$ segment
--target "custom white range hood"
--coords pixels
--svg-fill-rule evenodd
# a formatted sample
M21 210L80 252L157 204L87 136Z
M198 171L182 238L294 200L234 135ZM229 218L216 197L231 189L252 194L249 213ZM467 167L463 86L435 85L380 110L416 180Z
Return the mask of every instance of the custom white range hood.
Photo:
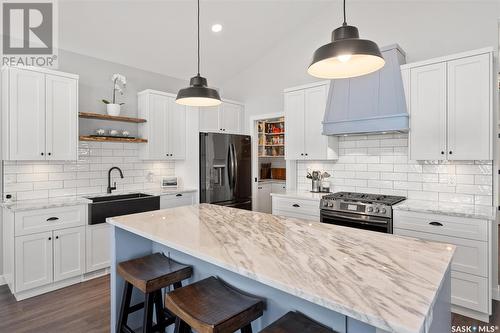
M381 49L384 58L386 62L384 67L379 71L363 76L347 79L331 80L330 89L323 124L323 135L341 135L386 132L407 132L409 127L407 110L400 66L405 63L405 52L397 45L392 45Z

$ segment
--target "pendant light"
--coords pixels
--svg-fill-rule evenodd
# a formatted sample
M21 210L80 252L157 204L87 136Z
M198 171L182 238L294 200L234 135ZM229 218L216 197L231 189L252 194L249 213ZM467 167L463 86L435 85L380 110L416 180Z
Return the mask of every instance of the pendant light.
M354 26L348 25L346 21L346 0L343 0L343 14L344 20L342 26L336 29L332 33L332 42L322 46L315 51L312 62L308 69L308 73L315 77L326 79L339 79L360 76L374 72L382 68L385 63L379 48L375 42L368 40L360 39L358 29Z
M190 86L179 91L176 98L176 103L189 106L216 106L221 104L221 100L217 90L207 86L207 79L201 76L200 75L200 0L197 0L197 53L197 60L198 58L197 67L198 71L196 76L192 77L190 80Z

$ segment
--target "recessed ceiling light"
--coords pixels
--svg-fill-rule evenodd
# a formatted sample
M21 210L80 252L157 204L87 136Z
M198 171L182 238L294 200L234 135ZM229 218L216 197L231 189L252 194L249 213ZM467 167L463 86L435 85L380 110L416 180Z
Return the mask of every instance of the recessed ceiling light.
M221 31L222 31L222 25L220 24L213 24L211 28L212 31L217 33Z

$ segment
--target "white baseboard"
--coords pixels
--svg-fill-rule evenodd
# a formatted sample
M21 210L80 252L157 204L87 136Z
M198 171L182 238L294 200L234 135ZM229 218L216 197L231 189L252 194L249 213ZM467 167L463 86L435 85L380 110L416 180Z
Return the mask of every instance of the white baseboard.
M500 301L500 285L497 285L496 288L492 288L492 299L499 301Z
M451 312L471 318L482 321L488 323L489 323L489 319L490 317L488 314L476 311L461 307L461 306L452 305L451 308Z

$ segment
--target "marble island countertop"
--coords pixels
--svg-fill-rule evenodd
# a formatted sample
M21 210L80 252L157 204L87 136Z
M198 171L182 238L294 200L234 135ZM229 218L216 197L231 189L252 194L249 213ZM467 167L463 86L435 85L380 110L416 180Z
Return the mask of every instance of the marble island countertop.
M455 247L450 245L312 222L206 204L201 204L107 219L110 224L145 238L254 280L300 298L389 332L406 333L417 333L424 332L432 320L431 315L437 296L445 282Z
M467 205L456 203L446 203L434 201L420 200L408 199L393 206L393 210L398 210L411 211L425 213L449 215L461 217L494 220L496 219L495 214L495 207L491 206Z
M103 193L89 194L83 195L58 197L45 199L26 200L16 201L4 201L0 203L0 207L8 209L12 211L25 211L29 210L53 208L78 205L91 203L91 201L87 198L96 197L137 193L142 193L157 196L179 193L184 193L195 192L198 190L191 188L173 188L163 189L151 189L132 191L115 191L111 194Z

